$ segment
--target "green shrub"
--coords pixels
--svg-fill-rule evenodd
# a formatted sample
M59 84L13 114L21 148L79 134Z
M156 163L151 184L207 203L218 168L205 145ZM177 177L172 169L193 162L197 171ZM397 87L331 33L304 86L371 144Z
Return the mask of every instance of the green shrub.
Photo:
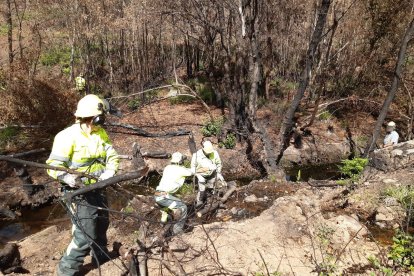
M227 149L231 149L235 147L236 143L236 136L232 133L230 133L226 135L226 139L222 142L220 142L219 146L221 147L225 147Z
M399 231L393 238L393 244L389 253L388 252L388 256L393 262L394 266L406 268L414 272L414 238L412 235Z
M405 210L408 210L413 207L414 199L414 187L412 186L399 186L401 187L396 187L388 188L385 192L385 194L394 198L403 206Z
M19 141L19 139L15 139L19 136L20 132L20 129L16 127L7 127L5 128L0 130L0 150L3 151L10 143L14 142Z
M203 135L203 136L207 137L214 136L220 133L224 122L224 118L220 117L222 118L215 119L217 120L207 122L202 128L201 131Z
M129 109L133 111L138 109L139 108L141 104L140 100L136 98L137 99L133 99L129 101L127 105Z
M187 196L193 194L194 192L194 186L192 184L188 184L186 183L184 184L183 184L177 192L177 195L181 197Z
M207 84L199 83L200 84L196 85L196 92L200 97L202 100L208 104L213 104L216 100L215 94L211 86Z
M177 95L177 96L169 98L169 101L171 105L181 104L185 104L192 103L196 101L196 98L191 96L185 95Z
M70 63L71 51L72 50L68 47L56 47L49 49L47 52L43 53L40 57L40 63L45 66L49 66L60 65L64 67L68 67Z
M341 165L339 167L340 172L345 176L350 178L354 181L356 181L359 179L360 175L368 163L368 159L366 158L355 158L351 160L343 160L341 161Z
M325 111L321 113L318 117L319 120L327 120L331 119L333 115L328 111Z

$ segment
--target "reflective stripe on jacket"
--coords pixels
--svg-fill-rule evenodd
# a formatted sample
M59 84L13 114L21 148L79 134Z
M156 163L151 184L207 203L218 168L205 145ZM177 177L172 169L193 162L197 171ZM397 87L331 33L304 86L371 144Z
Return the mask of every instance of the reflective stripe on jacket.
M215 150L210 154L206 156L203 151L204 150L200 149L192 156L191 165L191 169L193 173L198 173L203 176L207 176L207 177L214 173L215 170L217 173L221 173L222 167L222 163L219 155L217 151Z
M50 156L46 163L52 166L63 167L73 169L99 177L105 170L110 170L117 171L119 164L119 159L118 155L110 143L109 138L105 130L101 127L96 131L94 131L89 135L82 130L79 123L76 123L58 133L55 138ZM67 173L63 171L47 170L48 174L55 179L59 179ZM96 183L96 181L92 179L81 179L86 184Z
M192 175L191 170L179 165L173 164L172 164L165 166L162 177L159 184L156 189L157 191L161 191L169 193L174 193L178 191L178 190L183 184L185 180L185 177L190 176Z

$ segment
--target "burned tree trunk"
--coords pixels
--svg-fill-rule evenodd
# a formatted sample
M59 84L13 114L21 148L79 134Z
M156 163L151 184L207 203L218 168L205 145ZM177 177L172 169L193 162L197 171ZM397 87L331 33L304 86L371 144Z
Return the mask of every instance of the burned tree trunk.
M322 33L325 26L327 16L328 12L331 2L330 0L322 0L320 6L318 10L318 16L316 24L310 42L307 52L306 59L306 63L302 73L298 88L291 104L284 117L283 122L280 129L279 136L279 143L276 148L277 160L277 164L280 161L286 148L289 146L290 136L292 129L294 125L294 116L304 95L305 91L308 86L312 70L315 63L318 63L316 53L320 42L322 37Z
M404 35L398 55L398 57L394 72L393 80L389 91L385 99L379 115L377 119L376 124L374 128L372 136L364 152L365 158L370 152L373 148L377 139L383 123L386 116L389 108L398 88L400 81L402 68L405 62L405 56L407 48L408 43L412 38L414 31L414 19L412 19Z

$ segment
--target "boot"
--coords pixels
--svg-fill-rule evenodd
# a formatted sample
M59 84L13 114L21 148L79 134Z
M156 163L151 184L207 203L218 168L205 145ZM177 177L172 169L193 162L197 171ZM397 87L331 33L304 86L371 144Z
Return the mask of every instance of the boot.
M196 202L196 207L200 207L204 204L206 193L205 191L201 191L199 190L197 195Z

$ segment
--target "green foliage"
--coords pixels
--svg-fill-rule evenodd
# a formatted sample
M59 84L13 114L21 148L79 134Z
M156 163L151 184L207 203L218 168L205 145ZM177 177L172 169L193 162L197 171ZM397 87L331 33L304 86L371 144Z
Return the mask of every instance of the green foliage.
M206 84L201 83L196 86L196 92L200 97L202 100L208 104L212 104L214 103L216 99L215 94L211 86L207 84Z
M318 119L322 121L323 120L327 120L331 119L333 115L328 111L325 111L321 113L318 117Z
M360 175L368 163L368 159L366 158L355 158L351 160L343 160L341 161L341 165L339 167L340 172L347 177L351 178L351 180L356 181L359 179Z
M226 139L222 142L220 142L219 146L221 147L225 147L227 149L233 149L235 147L236 143L237 140L235 135L233 133L229 133L226 135Z
M8 145L14 141L15 141L20 139L15 139L19 136L20 130L20 129L16 127L7 127L5 128L0 130L0 150L4 150Z
M178 190L176 194L180 197L182 197L190 195L194 193L194 186L190 184L184 183L186 184L183 184L179 190Z
M324 246L326 246L329 244L335 230L325 224L322 224L318 226L316 234L318 238L320 243Z
M393 238L393 244L388 256L393 262L394 266L406 268L414 272L414 238L412 235L399 231Z
M317 271L319 276L325 276L335 275L336 268L336 259L333 254L329 252L329 245L331 242L335 230L326 224L320 224L316 230L316 236L317 236L323 258L322 262L317 264Z
M207 137L214 136L220 133L224 122L224 118L222 117L221 117L217 119L216 120L207 122L202 128L201 131L203 135L203 136Z
M128 103L127 105L130 110L134 111L138 109L140 107L141 103L139 99L137 98L133 99L131 99Z
M1 24L0 27L0 35L7 35L8 31L8 25L6 24Z
M369 263L370 262L374 269L378 270L382 275L387 276L392 276L393 274L392 269L389 268L383 265L377 258L373 256L369 256L368 259ZM369 274L373 276L378 275L376 270L375 272L372 272Z
M71 50L69 47L53 47L46 52L41 55L40 58L40 63L45 66L49 66L60 65L64 68L68 68L70 64Z
M385 192L385 194L394 198L399 202L400 202L405 209L408 210L414 205L414 187L412 186L401 186L399 187L394 187L388 188Z
M169 98L169 101L171 105L181 104L185 104L192 103L196 101L196 98L191 96L185 95L177 95L177 96Z
M277 177L275 175L271 174L270 176L269 174L269 179L272 183L276 183Z

